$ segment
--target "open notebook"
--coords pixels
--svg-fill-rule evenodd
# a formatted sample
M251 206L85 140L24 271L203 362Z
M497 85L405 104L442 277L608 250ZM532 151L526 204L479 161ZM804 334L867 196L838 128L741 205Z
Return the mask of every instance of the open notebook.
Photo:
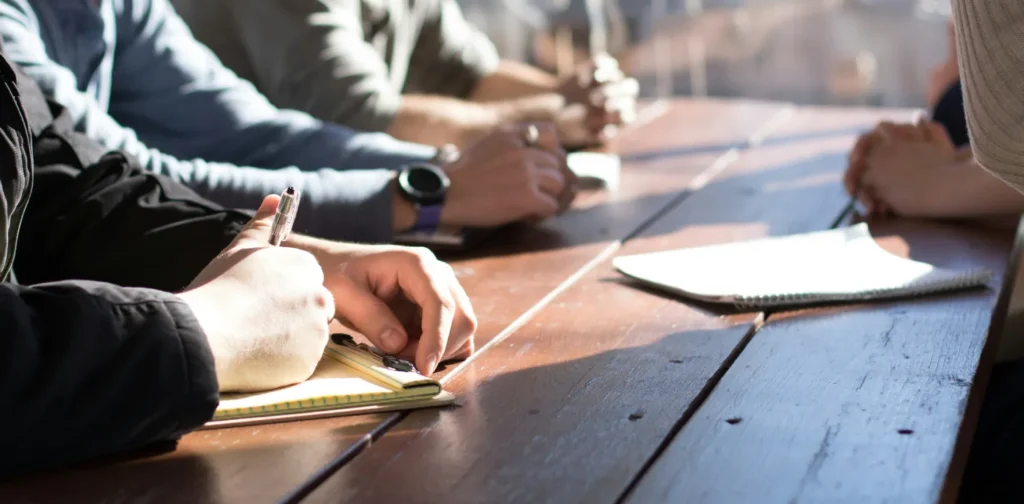
M986 285L993 274L987 270L949 270L892 255L881 248L872 238L865 223L827 231L767 239L620 257L614 259L613 264L621 272L644 283L701 301L732 304L741 309L794 306L818 303L859 301L913 296Z
M238 394L223 394L213 419L206 427L230 426L394 410L412 409L445 405L453 402L455 396L443 391L439 382L412 371L409 363L383 355L364 345L357 345L348 335L334 335L314 373L306 382L265 392Z

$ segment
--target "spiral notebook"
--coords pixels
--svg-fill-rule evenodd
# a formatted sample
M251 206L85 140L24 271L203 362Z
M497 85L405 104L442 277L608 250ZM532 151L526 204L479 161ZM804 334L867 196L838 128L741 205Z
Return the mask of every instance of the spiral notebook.
M899 257L886 252L873 240L866 223L822 232L653 253L617 257L612 262L618 271L643 283L700 301L732 304L741 309L789 307L821 303L862 301L906 297L984 286L991 280L992 272L984 269L956 270L938 268L929 264Z
M213 419L206 424L206 428L267 423L324 417L440 406L452 403L455 397L442 390L441 384L437 381L414 372L408 362L387 356L364 344L357 344L349 336L335 335L325 349L324 354L312 376L303 383L265 392L240 394L223 394Z

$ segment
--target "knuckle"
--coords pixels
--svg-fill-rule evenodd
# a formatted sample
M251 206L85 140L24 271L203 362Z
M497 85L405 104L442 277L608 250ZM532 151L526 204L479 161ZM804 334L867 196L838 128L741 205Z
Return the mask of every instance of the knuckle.
M441 308L446 311L450 312L454 312L457 308L457 304L455 301L453 296L446 292L438 289L438 302Z
M439 272L447 277L454 279L456 276L455 271L449 263L441 261L438 261L436 266Z
M467 330L469 335L474 335L479 327L479 322L477 317L474 311L470 307L465 310L464 314L465 322L465 326Z
M409 258L412 263L422 268L427 266L436 261L436 258L433 252L429 249L425 247L414 247L409 250Z
M320 311L334 311L334 302L332 293L327 289L321 286L321 288L313 292L312 299L312 305Z

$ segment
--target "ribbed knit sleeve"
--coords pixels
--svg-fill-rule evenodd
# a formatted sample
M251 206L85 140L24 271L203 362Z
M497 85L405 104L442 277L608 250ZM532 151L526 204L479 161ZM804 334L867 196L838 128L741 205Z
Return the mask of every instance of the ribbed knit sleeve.
M965 107L974 154L980 165L1021 192L1024 192L1024 0L953 0L958 55Z

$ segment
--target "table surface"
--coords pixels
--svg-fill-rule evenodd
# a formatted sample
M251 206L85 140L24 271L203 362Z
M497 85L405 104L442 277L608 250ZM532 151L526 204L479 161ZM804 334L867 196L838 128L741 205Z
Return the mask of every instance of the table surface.
M882 119L909 119L910 111L798 107L783 103L675 100L647 104L638 123L613 146L624 161L619 187L582 194L569 213L538 226L506 229L474 251L448 257L470 296L481 322L475 356L438 372L447 389L458 395L457 407L200 431L184 437L174 450L127 456L61 471L28 476L0 485L0 502L346 502L935 502L953 499L995 349L989 326L1005 309L1003 278L1015 234L967 224L901 220L870 223L873 235L892 253L951 267L987 266L998 273L988 288L926 298L775 313L745 313L683 301L626 282L610 266L613 256L826 229L849 222L849 202L839 183L854 136Z

